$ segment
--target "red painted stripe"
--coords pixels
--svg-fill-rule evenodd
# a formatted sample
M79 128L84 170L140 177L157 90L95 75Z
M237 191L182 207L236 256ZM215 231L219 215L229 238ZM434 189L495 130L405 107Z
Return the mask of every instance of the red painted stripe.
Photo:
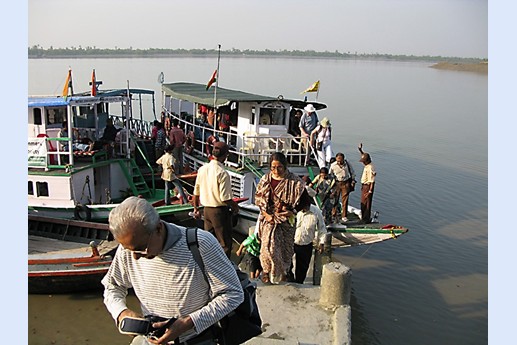
M108 270L108 268L102 268L104 269L85 271L65 271L43 272L39 272L31 273L29 272L28 276L29 278L34 277L65 276L81 276L90 275L105 274Z
M29 259L28 262L29 265L46 264L65 264L84 263L99 262L103 260L100 256L95 256L97 257L77 257L67 258L45 259Z
M112 261L111 260L109 261L99 262L93 263L89 263L73 264L74 267L86 267L97 266L106 265L110 265Z

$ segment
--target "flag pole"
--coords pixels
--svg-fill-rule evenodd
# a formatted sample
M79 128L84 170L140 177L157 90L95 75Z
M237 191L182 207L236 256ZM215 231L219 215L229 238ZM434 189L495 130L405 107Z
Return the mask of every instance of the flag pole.
M220 50L221 46L222 45L218 44L218 56L216 74L216 78L214 94L214 113L215 111L214 118L214 129L218 128L217 127L217 117L216 108L217 96L217 92L219 79L219 75L220 55Z
M69 67L70 75L69 86L70 87L68 87L72 96L73 96L73 85L72 70L70 65Z
M221 46L222 45L218 44L218 55L217 66L216 79L214 95L214 110L216 107L217 95L217 91L219 79L219 74L220 56L220 50Z
M316 102L318 100L319 92L319 90L321 86L321 82L318 81L318 87L316 97Z

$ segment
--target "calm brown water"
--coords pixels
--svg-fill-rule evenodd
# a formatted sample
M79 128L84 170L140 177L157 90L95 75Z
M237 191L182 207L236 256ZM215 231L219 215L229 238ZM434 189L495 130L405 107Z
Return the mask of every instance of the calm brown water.
M320 115L329 117L334 128L333 143L335 151L342 151L349 157L356 171L361 171L357 144L362 141L379 172L373 204L383 222L407 226L411 231L398 239L374 245L335 251L334 257L352 268L352 342L356 344L486 344L488 340L488 132L488 77L483 75L431 69L424 63L282 59L223 59L221 63L220 86L273 96L300 97L299 93L315 81L322 80L318 100L329 105ZM86 59L82 60L29 60L29 94L60 93L69 65L73 70L76 90L86 90L93 67L104 88L122 88L129 79L132 87L151 88L157 91L157 106L161 106L158 76L163 70L166 82L187 81L206 83L216 65L212 59ZM117 333L114 324L102 303L102 293L54 296L28 295L28 322L29 344L127 344L129 339ZM358 205L359 195L355 191L351 198L352 205ZM310 101L316 96L308 94Z

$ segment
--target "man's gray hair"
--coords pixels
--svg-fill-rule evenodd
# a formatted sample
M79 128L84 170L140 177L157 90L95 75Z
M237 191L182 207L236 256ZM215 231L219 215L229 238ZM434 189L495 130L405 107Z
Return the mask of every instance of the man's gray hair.
M160 218L158 213L155 209L149 202L142 198L131 196L126 199L119 205L112 210L109 215L109 226L110 230L115 237L121 236L138 226L150 233L156 230L160 222Z

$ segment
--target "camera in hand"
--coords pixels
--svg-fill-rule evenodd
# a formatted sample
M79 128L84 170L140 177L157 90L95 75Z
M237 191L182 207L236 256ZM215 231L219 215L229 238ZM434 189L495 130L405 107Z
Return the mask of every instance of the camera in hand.
M168 319L156 316L150 315L143 318L125 317L120 321L119 326L119 332L123 334L134 335L140 335L151 336L159 338L164 334L166 330L176 319L174 318ZM154 328L152 323L165 321L169 321L163 326L159 328Z
M167 329L169 327L177 320L176 318L172 318L168 319L157 316L151 315L146 316L146 318L150 321L151 325L151 327L147 335L151 337L159 338L163 336ZM159 322L168 321L166 324L159 328L156 328L152 327L152 323Z

